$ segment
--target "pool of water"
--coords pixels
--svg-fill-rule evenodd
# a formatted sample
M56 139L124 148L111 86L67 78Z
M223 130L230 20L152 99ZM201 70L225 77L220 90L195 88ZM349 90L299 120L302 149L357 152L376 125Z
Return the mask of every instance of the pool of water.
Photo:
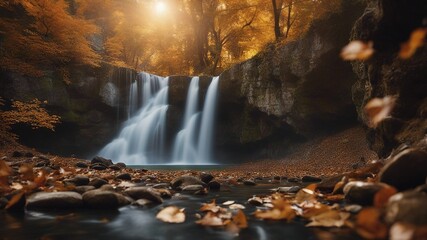
M174 239L178 240L207 239L243 239L247 240L256 239L264 240L275 239L305 240L310 239L320 239L317 230L306 228L304 222L264 221L256 219L251 215L257 208L246 203L247 199L256 194L268 194L270 189L279 185L258 185L253 187L243 186L232 187L229 191L211 192L206 196L183 195L189 199L181 200L167 199L162 205L140 208L130 206L124 207L116 211L104 211L82 210L70 212L56 212L52 213L30 211L20 214L12 214L0 211L0 239L109 239L128 239L161 240ZM214 198L218 203L233 200L246 206L245 213L248 217L249 227L241 231L239 236L232 235L223 229L204 227L196 224L196 213L200 213L199 209L202 203L209 202ZM168 205L174 205L185 209L186 217L185 223L179 224L170 224L161 222L154 217L159 210ZM350 235L343 236L337 235L337 239L359 239Z

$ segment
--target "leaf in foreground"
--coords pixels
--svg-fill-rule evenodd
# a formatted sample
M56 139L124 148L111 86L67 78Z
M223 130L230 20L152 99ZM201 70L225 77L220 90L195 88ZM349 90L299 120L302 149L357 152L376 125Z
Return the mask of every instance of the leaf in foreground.
M278 200L273 200L272 205L273 203L274 208L265 211L257 210L254 214L255 217L260 219L269 220L287 220L289 221L295 218L296 214L294 210L291 205L286 200L282 199L276 199Z
M424 45L424 41L427 34L427 28L419 28L412 32L410 38L407 42L402 44L401 47L399 54L399 57L403 59L408 59L412 57L416 52L418 48L422 47Z
M357 215L356 228L358 234L364 238L369 239L382 239L387 238L388 230L386 225L380 221L381 217L381 213L379 209L375 208L365 208Z
M225 226L226 224L223 220L214 213L209 211L201 220L196 221L196 223L201 225L206 226L216 227Z
M368 42L368 43L358 40L356 40L351 42L346 46L342 49L341 55L342 59L349 61L356 60L366 60L370 58L373 55L374 51L373 46L373 42Z
M382 121L387 117L389 116L395 105L396 99L396 98L391 96L387 96L383 98L375 98L368 102L365 107L364 109L369 121L368 125L374 128Z
M331 210L322 213L318 215L311 217L310 220L313 221L305 226L312 227L340 227L344 226L351 214L346 212L342 212L335 210Z
M182 223L186 220L185 219L184 209L179 209L178 207L174 206L170 206L161 210L156 216L156 218L164 222L171 223Z
M208 211L216 213L220 211L221 209L221 207L217 206L215 200L214 200L210 203L203 204L201 208L200 209L201 211L206 212Z

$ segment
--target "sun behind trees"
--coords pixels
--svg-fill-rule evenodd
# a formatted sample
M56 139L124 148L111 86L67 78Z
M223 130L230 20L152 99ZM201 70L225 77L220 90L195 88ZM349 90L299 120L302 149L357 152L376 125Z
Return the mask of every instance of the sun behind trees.
M81 64L96 67L102 62L163 75L182 74L217 74L234 64L252 57L264 48L266 44L276 41L283 42L303 34L314 19L336 10L341 1L306 0L141 0L8 0L0 2L0 68L33 76L43 76L43 71L59 69L63 75L67 75L68 69L72 66Z

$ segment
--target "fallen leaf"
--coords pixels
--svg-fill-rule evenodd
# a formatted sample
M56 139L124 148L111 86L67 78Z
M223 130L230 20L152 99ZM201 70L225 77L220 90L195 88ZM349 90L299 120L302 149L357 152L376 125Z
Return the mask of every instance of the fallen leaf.
M178 207L174 206L168 206L160 211L156 216L156 218L164 222L171 223L182 223L186 220L185 219L184 209L179 209Z
M235 210L236 209L245 209L245 206L244 206L240 204L233 204L229 206L229 209Z
M295 211L294 210L291 205L286 200L282 199L278 199L273 201L272 203L274 207L271 209L263 211L259 210L257 210L253 215L257 218L268 220L287 220L289 221L293 219L296 215Z
M246 216L243 211L239 210L238 210L236 214L233 218L232 221L237 226L240 228L246 228L248 227L247 220Z
M386 225L380 221L381 213L379 209L370 207L372 208L366 208L361 211L357 216L356 225L356 230L359 235L367 239L386 239L388 232L388 230Z
M331 210L329 206L316 202L315 203L311 203L304 206L303 209L302 216L306 218L311 218L318 215L322 214Z
M390 197L396 194L397 193L397 189L391 186L385 186L376 193L374 197L374 206L378 208L380 208L384 207L387 203Z
M359 40L356 40L351 42L341 50L341 58L348 61L357 60L366 60L370 58L373 55L374 51L373 47L373 43L372 41L368 42L367 43Z
M410 37L408 41L402 44L401 47L399 54L399 57L403 59L408 59L412 57L416 52L418 48L422 47L424 44L425 38L427 34L427 28L418 28L412 32Z
M227 205L225 206L231 205L235 203L235 201L227 201L223 203L221 204L223 205Z
M351 214L346 212L342 212L335 210L331 210L322 213L318 215L311 217L310 220L313 221L305 226L312 227L341 227L345 225L345 223L350 216Z
M205 226L209 226L216 227L225 226L226 223L219 217L214 213L209 211L203 218L195 222L198 224Z
M22 174L22 179L24 180L33 181L35 177L33 170L33 166L29 164L22 164L19 169L19 173Z
M395 105L396 99L396 98L391 96L387 96L383 98L375 98L369 101L366 105L364 109L366 114L368 118L368 125L373 128L374 128L382 121L387 117L389 116Z
M312 184L304 188L299 191L298 192L295 197L295 201L300 204L304 202L307 202L316 201L315 189L317 188L317 184Z
M215 200L214 200L210 203L203 204L201 208L200 207L200 211L206 212L209 211L216 213L220 211L221 207L217 206L215 202Z
M13 207L16 204L24 197L25 197L25 192L23 191L19 191L19 192L12 196L12 197L7 204L5 208L5 209L9 209Z

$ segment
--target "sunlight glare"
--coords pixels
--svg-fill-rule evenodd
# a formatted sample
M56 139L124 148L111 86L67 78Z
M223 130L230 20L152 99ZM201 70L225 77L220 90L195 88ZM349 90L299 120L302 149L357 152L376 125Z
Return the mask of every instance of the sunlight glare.
M166 6L165 2L161 1L157 1L155 4L155 9L156 13L160 14L164 13L167 9L167 4Z

